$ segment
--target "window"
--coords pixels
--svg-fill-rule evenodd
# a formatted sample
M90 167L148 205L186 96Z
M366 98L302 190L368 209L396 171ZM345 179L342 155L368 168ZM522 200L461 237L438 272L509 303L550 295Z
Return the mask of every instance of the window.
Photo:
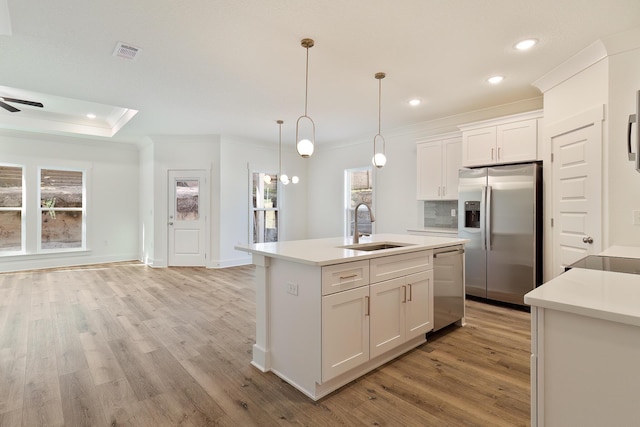
M40 169L40 185L39 189L40 199L40 249L44 250L61 249L77 249L85 247L85 231L84 172L80 171L49 169Z
M258 172L252 173L252 194L251 227L253 243L270 242L274 242L278 241L278 184L277 175Z
M356 206L362 202L372 205L373 200L372 167L362 167L364 168L349 169L345 170L345 235L350 236L354 234L354 211ZM372 224L370 220L369 210L361 208L358 212L358 224L359 232L365 234L372 234Z
M23 167L18 166L0 166L0 254L12 252L20 252L24 250L24 232L23 234L24 208Z
M195 221L199 220L199 197L200 181L196 179L180 179L175 181L175 219L178 221Z

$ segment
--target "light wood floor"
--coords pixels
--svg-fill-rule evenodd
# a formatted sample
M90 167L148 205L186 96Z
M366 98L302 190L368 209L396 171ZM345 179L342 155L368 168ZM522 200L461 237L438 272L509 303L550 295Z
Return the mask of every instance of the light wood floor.
M249 365L255 332L254 267L242 267L219 270L196 268L153 269L133 262L80 268L0 274L0 426L167 426L370 425L393 426L529 425L529 364L530 344L529 313L468 300L467 305L467 326L436 334L424 345L387 364L315 403L271 373L262 373Z

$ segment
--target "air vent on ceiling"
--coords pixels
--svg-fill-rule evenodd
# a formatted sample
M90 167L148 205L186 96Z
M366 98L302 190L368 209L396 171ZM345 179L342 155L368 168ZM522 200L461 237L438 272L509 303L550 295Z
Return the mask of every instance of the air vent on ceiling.
M116 46L112 55L132 60L136 58L140 53L142 49L133 45L122 42L118 42Z

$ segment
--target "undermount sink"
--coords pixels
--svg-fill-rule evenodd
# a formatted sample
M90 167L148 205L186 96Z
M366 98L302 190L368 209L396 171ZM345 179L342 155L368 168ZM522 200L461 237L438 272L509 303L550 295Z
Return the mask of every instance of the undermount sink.
M390 242L375 242L373 243L364 243L340 246L340 248L356 250L367 251L374 251L388 249L403 247L407 246L411 246L413 244Z

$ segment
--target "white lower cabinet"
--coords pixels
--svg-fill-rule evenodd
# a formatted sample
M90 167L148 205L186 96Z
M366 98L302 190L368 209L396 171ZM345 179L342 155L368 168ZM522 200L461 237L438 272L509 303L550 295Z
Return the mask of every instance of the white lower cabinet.
M370 357L369 342L370 342L368 310L369 286L364 286L357 288L322 297L322 380L326 381L352 369L368 361Z
M415 273L393 278L353 289L322 296L322 382L328 381L396 348L415 338L422 336L433 329L433 286L432 251L424 251L414 253L371 259L371 280L375 280L375 271L392 276L408 271L423 270Z
M415 337L425 334L433 328L432 292L433 270L415 274L370 285L370 358L376 357Z

